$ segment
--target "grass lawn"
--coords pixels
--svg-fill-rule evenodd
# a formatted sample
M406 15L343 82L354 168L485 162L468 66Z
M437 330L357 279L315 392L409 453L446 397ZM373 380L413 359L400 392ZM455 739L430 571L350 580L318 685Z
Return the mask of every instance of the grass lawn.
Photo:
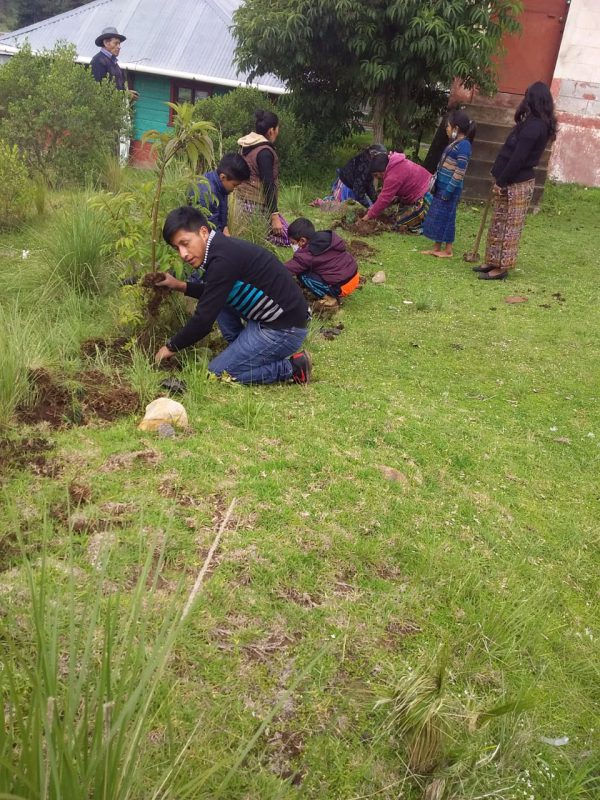
M165 554L152 595L154 627L160 626L161 609L189 592L231 499L237 503L198 600L172 650L149 714L140 747L144 782L130 797L152 797L149 787L198 724L183 760L182 779L207 776L195 797L318 799L385 798L555 800L598 797L600 790L599 462L600 458L599 308L597 236L600 190L548 186L542 211L527 220L518 267L506 282L480 282L460 256L472 246L481 210L460 206L454 260L439 260L419 254L425 239L387 234L368 239L377 254L361 268L368 277L383 268L387 281L367 284L346 301L335 321L345 324L342 334L328 342L313 321L309 341L315 380L308 386L248 387L204 379L201 367L186 369L194 390L183 397L192 429L167 440L137 430L137 416L58 431L28 431L53 445L44 464L4 468L0 488L6 510L0 522L0 600L22 624L21 634L33 649L19 536L37 572L44 551L49 595L58 608L69 590L69 562L75 571L75 595L93 581L103 549L111 553L99 587L107 599L120 587L125 605L145 555L157 547ZM28 235L1 237L5 274L28 268L19 255ZM88 333L107 322L98 309L81 325ZM73 482L84 487L80 509L74 508ZM321 227L328 227L326 214L304 210ZM518 305L504 302L509 294L527 298ZM264 720L250 753L244 752Z

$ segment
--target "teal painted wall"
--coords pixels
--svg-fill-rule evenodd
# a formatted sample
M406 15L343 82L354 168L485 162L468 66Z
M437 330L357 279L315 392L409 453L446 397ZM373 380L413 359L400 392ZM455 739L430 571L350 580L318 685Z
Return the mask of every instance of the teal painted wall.
M153 129L163 132L167 130L169 118L169 108L166 104L171 98L170 92L171 80L166 77L135 73L134 88L140 95L134 106L134 139L140 139L143 133L148 130Z
M169 118L169 107L165 104L171 100L171 79L166 77L135 73L133 86L140 95L134 106L134 140L139 140L144 132L151 129L163 132L167 130ZM213 95L223 95L232 90L228 87L213 86Z

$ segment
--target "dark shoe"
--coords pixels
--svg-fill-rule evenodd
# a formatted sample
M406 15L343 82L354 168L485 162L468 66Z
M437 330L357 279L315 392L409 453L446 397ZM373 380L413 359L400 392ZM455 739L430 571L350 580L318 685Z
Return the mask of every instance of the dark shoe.
M496 275L492 275L488 272L480 273L478 278L482 280L506 280L508 275L508 271L503 271Z
M312 361L310 356L307 351L303 350L292 355L290 358L292 369L292 379L295 383L302 384L310 383L312 371Z
M486 273L495 268L484 264L482 265L471 268L475 272L482 273Z
M187 389L186 383L184 381L177 378L172 377L164 380L160 383L160 387L166 390L171 393L176 394L183 394Z

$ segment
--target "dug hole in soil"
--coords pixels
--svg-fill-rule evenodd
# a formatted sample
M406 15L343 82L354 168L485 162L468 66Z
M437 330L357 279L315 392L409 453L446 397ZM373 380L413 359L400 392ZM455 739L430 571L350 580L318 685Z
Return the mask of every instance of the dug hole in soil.
M112 421L122 416L131 414L139 409L139 401L137 393L130 387L115 381L113 376L109 376L98 370L91 370L78 373L69 386L54 377L45 368L30 371L29 380L34 390L35 402L30 406L22 406L17 409L17 418L19 422L27 424L45 423L55 429L76 425L85 425L94 417L107 421Z

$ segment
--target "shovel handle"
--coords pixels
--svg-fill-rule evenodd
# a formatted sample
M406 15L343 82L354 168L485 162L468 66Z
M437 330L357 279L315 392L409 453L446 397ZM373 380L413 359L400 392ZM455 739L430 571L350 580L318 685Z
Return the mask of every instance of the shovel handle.
M481 221L479 229L477 235L473 251L476 253L478 252L483 232L491 204L492 198L492 192L490 189L490 193L488 197Z

